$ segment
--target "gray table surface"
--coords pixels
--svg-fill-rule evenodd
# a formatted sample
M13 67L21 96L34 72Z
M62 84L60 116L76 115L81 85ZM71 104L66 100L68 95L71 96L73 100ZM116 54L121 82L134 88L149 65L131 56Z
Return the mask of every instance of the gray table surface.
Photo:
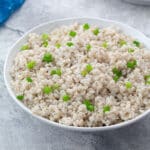
M25 33L28 30L36 25L40 24L40 23L56 19L70 17L81 17L85 16L94 17L99 17L116 20L130 25L145 33L146 35L150 36L150 7L132 5L124 2L120 0L26 0L26 1L22 8L15 13L5 24L4 26L0 27L0 150L69 150L150 150L150 115L145 118L139 122L128 127L125 127L114 131L110 131L97 134L98 135L84 133L70 132L64 131L60 129L57 129L41 122L36 119L31 117L18 106L10 97L8 93L4 84L2 72L3 65L5 57L11 45Z

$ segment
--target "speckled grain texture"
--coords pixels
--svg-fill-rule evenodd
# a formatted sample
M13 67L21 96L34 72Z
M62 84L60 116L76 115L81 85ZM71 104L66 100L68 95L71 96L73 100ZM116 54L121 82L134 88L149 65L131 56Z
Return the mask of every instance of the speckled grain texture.
M105 132L98 135L87 134L83 133L71 132L64 132L63 130L59 130L55 128L52 128L45 124L30 116L19 107L10 97L7 92L3 82L2 75L3 62L8 51L10 46L25 32L29 29L38 24L42 22L60 18L76 16L81 17L83 16L100 17L117 20L130 25L138 29L143 32L147 35L150 35L150 29L149 31L150 21L149 19L150 15L150 7L137 6L125 3L120 0L78 0L73 1L67 0L62 0L61 2L57 0L50 0L52 1L44 0L34 0L26 0L26 2L22 8L17 13L13 15L10 19L4 26L0 28L0 92L0 150L14 150L18 149L25 150L42 150L40 149L49 150L118 150L149 150L150 144L150 115L145 118L138 123L130 126L113 131Z

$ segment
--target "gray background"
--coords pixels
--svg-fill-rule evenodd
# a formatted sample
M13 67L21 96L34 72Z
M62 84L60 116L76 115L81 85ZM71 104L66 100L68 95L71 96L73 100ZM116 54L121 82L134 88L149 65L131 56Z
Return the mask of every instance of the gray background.
M143 32L148 36L150 36L150 7L146 6L139 6L126 3L120 0L52 0L26 0L26 1L22 8L18 11L6 22L4 26L0 27L0 150L69 150L150 150L150 115L145 118L139 122L128 127L125 127L117 130L100 133L96 135L84 133L71 132L65 131L51 127L45 124L30 116L25 112L17 105L13 101L8 94L3 82L2 71L4 60L7 53L11 45L25 33L28 30L37 25L43 22L61 18L70 17L81 17L85 16L94 17L99 17L116 20L130 25L134 27Z

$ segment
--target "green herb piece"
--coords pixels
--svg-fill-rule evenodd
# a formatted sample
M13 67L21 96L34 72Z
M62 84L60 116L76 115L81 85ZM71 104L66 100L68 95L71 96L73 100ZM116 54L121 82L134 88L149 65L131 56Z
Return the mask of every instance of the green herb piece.
M61 76L61 73L62 75L61 69L55 69L57 70L53 70L51 71L51 75L56 75Z
M86 45L86 50L89 51L91 50L92 46L89 44Z
M92 71L93 69L92 65L91 64L87 64L86 66L86 70L88 73Z
M52 87L48 86L44 86L43 91L44 94L48 94L52 93L53 90Z
M130 48L128 50L129 53L133 53L134 51L134 49Z
M53 91L56 90L58 90L60 87L60 85L56 83L55 85L54 83L51 87Z
M51 53L47 52L46 52L43 57L42 61L45 62L50 63L48 62L53 62L54 60L54 59Z
M32 82L33 80L32 81L31 77L27 77L26 80L28 82Z
M144 76L145 80L145 84L150 84L150 75L146 75Z
M63 100L63 101L67 102L68 101L72 98L67 94L65 94L65 96L64 94L62 98Z
M70 47L74 45L72 42L67 42L67 46Z
M103 108L103 112L105 113L110 111L110 106L109 105L105 105Z
M89 73L85 70L83 70L81 73L82 76L84 77Z
M60 48L61 46L61 44L59 43L57 43L55 44L56 48Z
M17 95L16 98L21 101L24 99L24 95Z
M137 65L137 61L136 60L132 60L127 62L127 67L131 69L134 69Z
M93 70L93 68L91 64L87 64L85 68L81 73L81 75L85 77L85 76Z
M140 42L135 40L134 39L133 43L136 47L140 47Z
M70 31L69 34L71 37L75 37L76 36L76 32L74 31Z
M116 83L122 75L122 71L118 69L116 67L112 69L113 75L114 73L113 79Z
M43 33L42 36L42 40L44 41L48 41L49 39L49 35L45 33Z
M42 46L47 47L48 47L48 41L43 41Z
M27 64L27 68L29 69L33 69L35 67L36 63L35 61L29 61Z
M119 44L122 48L122 46L127 44L127 42L126 41L121 39L119 42Z
M108 43L106 41L102 43L102 46L103 48L107 48L108 47Z
M29 45L23 45L20 50L26 50L30 49Z
M84 100L83 103L83 105L84 103L87 109L88 110L92 112L92 110L93 112L95 108L93 104L88 100Z
M100 32L98 28L97 27L94 31L93 29L93 34L97 36L99 33Z
M84 25L83 23L83 28L84 30L88 30L90 27L91 26L87 23L85 23Z
M128 81L128 82L125 83L126 88L128 89L132 88L132 83Z

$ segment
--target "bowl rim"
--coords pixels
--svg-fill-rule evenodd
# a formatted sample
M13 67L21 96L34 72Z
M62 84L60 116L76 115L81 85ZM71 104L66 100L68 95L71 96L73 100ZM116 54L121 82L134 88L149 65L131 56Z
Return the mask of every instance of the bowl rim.
M81 20L86 19L86 20L90 19L91 20L95 20L112 23L117 23L115 24L121 25L130 29L139 34L148 41L149 39L143 33L132 27L126 24L114 20L101 18L95 17L71 17L69 18L57 19L50 21L45 22L33 27L29 30L15 42L9 50L5 59L3 71L4 79L5 84L9 94L16 103L26 112L37 119L43 121L41 122L46 123L50 125L64 129L75 131L90 132L111 130L116 129L130 125L140 120L146 116L150 111L150 109L148 110L147 110L141 114L130 120L125 121L120 123L108 126L92 127L82 127L70 126L62 124L52 121L40 116L33 114L30 109L26 107L23 103L17 100L13 91L10 85L10 83L7 79L7 66L9 61L9 57L12 52L12 51L16 44L17 44L23 39L30 33L34 30L46 25L51 24L57 22L59 22L71 20Z

